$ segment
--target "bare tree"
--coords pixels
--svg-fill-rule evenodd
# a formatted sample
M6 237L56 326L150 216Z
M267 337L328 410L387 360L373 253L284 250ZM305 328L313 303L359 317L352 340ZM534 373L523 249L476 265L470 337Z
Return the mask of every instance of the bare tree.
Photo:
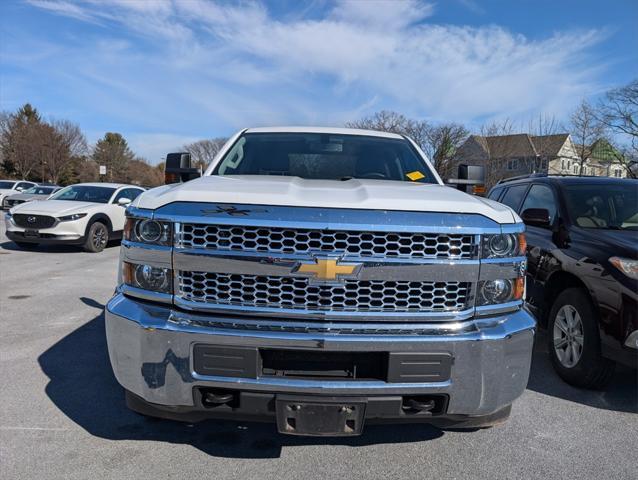
M362 119L345 123L346 127L381 131L395 133L408 136L418 144L422 149L426 150L427 148L430 126L427 122L408 118L402 114L393 111L383 110Z
M202 140L183 146L184 150L191 153L194 165L199 168L204 169L208 166L227 141L227 138L217 137L217 138Z
M490 136L509 135L514 133L514 125L510 118L506 118L502 120L494 120L487 124L483 124L480 128L479 132L481 136Z
M586 100L583 100L570 115L570 132L575 144L576 151L579 158L579 174L582 174L584 165L590 153L589 148L596 140L604 136L606 131L605 125L599 120L594 109Z
M74 165L72 161L72 157L83 157L87 152L87 143L84 135L78 126L67 120L57 120L50 123L43 129L42 152L40 156L43 181L48 180L57 184L63 176L68 175L69 171Z
M601 101L596 112L597 119L614 133L623 137L631 147L634 156L638 155L638 79L635 79L626 86L610 90Z
M531 117L528 122L528 126L527 130L530 135L537 136L544 136L557 134L565 132L566 128L560 121L558 121L554 115L550 115L539 113L538 118Z
M436 170L442 178L449 178L454 176L454 169L453 158L458 147L467 139L469 132L464 125L456 123L445 123L430 127L426 131L426 135L427 141L423 149L433 163Z
M163 184L164 178L162 171L152 166L144 159L138 157L128 162L127 169L127 182L149 187L154 187Z

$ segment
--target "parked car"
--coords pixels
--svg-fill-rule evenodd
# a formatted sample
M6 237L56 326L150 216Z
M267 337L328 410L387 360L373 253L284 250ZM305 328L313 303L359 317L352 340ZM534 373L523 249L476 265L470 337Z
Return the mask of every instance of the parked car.
M549 333L549 352L556 371L567 383L586 388L602 388L611 378L616 362L638 368L638 180L594 177L571 177L532 175L500 182L490 192L488 197L508 205L520 214L527 227L527 252L528 264L527 301Z
M58 186L48 186L36 185L17 194L5 196L2 202L2 209L7 210L19 204L30 201L48 199L46 198L62 188Z
M281 433L301 435L359 435L366 421L424 422L461 427L484 427L503 422L527 385L536 321L523 306L525 264L523 222L509 207L445 186L419 147L406 136L372 131L334 128L291 127L246 129L232 137L202 177L146 191L127 210L127 225L122 245L117 293L106 307L106 329L111 365L132 409L145 415L195 421L210 417L274 421ZM187 154L168 154L165 173L170 183L201 176Z
M86 183L69 186L61 189L46 200L22 204L12 208L7 212L6 233L7 237L23 248L39 244L50 244L55 243L83 245L85 250L92 252L98 252L104 249L109 240L121 237L125 219L125 207L145 190L137 186L106 183Z
M3 201L6 196L15 194L20 193L25 190L37 185L36 183L28 181L18 180L0 180L0 206L3 205Z

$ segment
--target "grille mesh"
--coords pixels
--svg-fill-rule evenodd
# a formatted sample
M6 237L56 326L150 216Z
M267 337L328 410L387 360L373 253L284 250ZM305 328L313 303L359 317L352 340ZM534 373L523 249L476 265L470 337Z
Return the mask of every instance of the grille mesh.
M198 248L295 254L300 253L329 251L348 253L353 255L410 258L443 258L466 259L475 257L475 249L472 235L464 234L410 233L369 232L349 231L335 231L304 229L296 229L244 226L233 226L194 224L183 224L180 246L184 248Z
M376 312L420 312L452 311L465 309L469 297L470 283L462 282L363 281L347 280L341 285L325 285L311 284L307 278L295 277L263 276L179 271L178 276L178 295L189 301L205 303L249 307L263 307L287 309L300 309L313 311Z
M19 226L24 228L28 228L39 229L48 228L54 225L56 221L55 217L41 215L15 214L13 214L13 221Z

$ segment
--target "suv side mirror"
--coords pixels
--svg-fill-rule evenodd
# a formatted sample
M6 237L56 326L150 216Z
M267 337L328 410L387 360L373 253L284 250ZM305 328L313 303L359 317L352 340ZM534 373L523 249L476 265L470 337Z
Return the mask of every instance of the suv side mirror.
M16 187L16 188L15 190L19 192L22 192L24 190L23 187Z
M542 208L530 208L522 211L521 217L524 223L528 225L539 227L546 228L550 226L550 221L549 210Z
M196 168L192 168L191 161L191 155L187 152L182 152L178 153L170 153L166 155L165 170L165 184L177 183L181 181L184 182L201 176L200 170Z
M132 202L132 200L128 198L124 197L123 197L118 200L118 205L122 206L126 206Z
M457 189L467 193L478 194L483 194L486 192L485 185L485 181L486 175L484 166L460 164L458 168L458 178L454 179L452 178L447 180L448 184L456 185Z

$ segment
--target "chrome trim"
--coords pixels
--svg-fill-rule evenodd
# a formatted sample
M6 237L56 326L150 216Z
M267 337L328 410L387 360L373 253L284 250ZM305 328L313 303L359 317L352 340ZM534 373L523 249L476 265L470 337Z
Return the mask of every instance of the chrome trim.
M297 277L293 270L301 263L310 261L315 257L330 256L325 254L305 255L233 252L214 250L192 249L185 250L176 248L173 255L174 271L189 271L266 276L280 276ZM361 264L356 280L394 280L421 281L425 280L434 282L449 281L476 282L478 278L480 265L478 260L444 260L413 259L409 261L398 259L375 258L345 255L338 256L340 264Z
M343 320L352 319L359 321L388 321L392 322L401 321L459 321L466 320L472 317L474 313L474 307L461 311L421 312L374 312L328 311L324 312L300 309L273 308L215 304L187 301L175 295L174 304L178 307L190 311L197 311L215 313L227 315L234 314L247 315L261 317L281 317L301 319Z
M121 244L120 255L121 261L126 261L130 263L150 265L159 267L172 268L172 247L152 244L148 244L126 240L122 240Z
M510 278L524 277L527 266L527 261L525 257L514 257L510 258L489 259L481 260L479 280L512 279Z
M150 290L141 289L127 284L123 284L118 287L116 291L124 294L128 296L136 297L144 300L155 301L167 304L172 304L173 300L173 295L164 293L150 291Z
M219 328L227 330L262 331L297 333L323 333L335 335L347 334L354 335L459 335L478 331L477 324L485 325L476 321L461 321L422 323L385 323L363 324L359 322L343 322L281 321L273 318L263 319L243 317L220 317L190 313L172 309L166 322L174 323L183 327L212 328Z
M132 300L117 294L106 306L106 333L110 360L117 380L123 387L150 402L165 405L193 405L193 388L199 386L237 389L243 391L258 391L308 393L329 395L350 394L372 395L393 394L443 393L449 396L448 414L488 414L511 403L524 391L528 378L536 322L526 311L522 310L489 319L472 321L473 328L451 335L443 332L423 335L339 334L328 332L297 333L200 327L192 324L182 325L168 321L172 311L170 307ZM203 377L194 374L192 352L194 343L247 347L326 351L365 352L450 352L455 358L450 380L446 382L420 383L350 382L332 382L268 378ZM228 319L207 317L212 321ZM378 325L363 325L374 329Z
M491 316L504 313L509 312L515 311L521 309L524 303L523 300L518 300L501 304L486 305L480 306L475 307L476 315L478 317Z

